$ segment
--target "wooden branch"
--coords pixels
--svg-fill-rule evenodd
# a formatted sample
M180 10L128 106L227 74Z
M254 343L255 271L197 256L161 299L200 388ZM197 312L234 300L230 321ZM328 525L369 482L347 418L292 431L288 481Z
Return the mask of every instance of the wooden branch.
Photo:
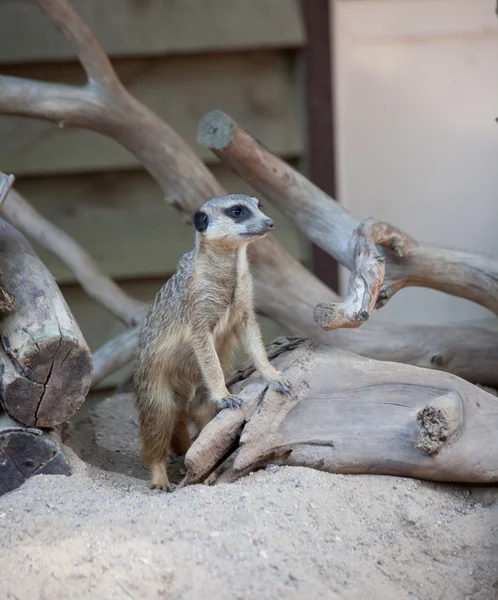
M65 36L71 44L79 60L85 71L90 82L108 87L121 85L116 76L109 59L91 31L68 2L57 0L35 0L38 5L53 23Z
M38 429L26 427L14 421L0 411L0 496L19 487L29 478L39 474L52 475L58 474L65 475L71 475L72 470L69 462L63 451L59 436L56 431L42 431Z
M487 392L452 375L398 364L365 359L330 346L292 339L288 344L281 340L278 356L272 360L275 367L284 372L293 385L294 395L289 401L270 389L256 372L241 371L231 387L232 393L245 393L249 400L248 407L219 413L203 430L186 455L187 476L182 485L203 481L216 470L215 482L230 482L270 463L309 467L337 473L363 473L405 476L437 481L472 483L498 483L498 442L495 432L498 426L497 398ZM219 465L231 447L229 459Z
M4 221L0 219L0 270L6 286L16 297L15 310L3 316L0 322L0 363L2 370L0 398L4 409L13 418L27 426L52 427L67 420L82 404L90 386L92 367L90 351L54 279L38 258L23 235Z
M354 231L352 239L354 267L350 276L347 295L341 303L319 303L314 310L314 319L320 327L327 331L343 327L354 328L359 326L369 318L371 312L376 305L380 290L384 280L385 270L385 259L377 252L376 244L385 247L395 252L399 257L403 257L404 238L392 228L384 224L368 218Z
M104 379L111 374L133 361L136 346L138 342L139 328L135 327L127 330L105 344L93 354L93 373L91 389L93 389Z
M173 130L119 85L108 61L95 38L89 35L85 25L65 0L36 0L56 23L63 17L63 30L84 63L90 81L85 86L77 87L29 81L10 77L0 77L0 113L43 118L60 124L84 127L112 138L133 153L160 185L166 200L190 219L195 211L205 200L226 192L197 156ZM338 297L279 245L274 237L270 236L251 246L250 257L255 279L255 293L258 310L278 323L288 331L338 345L371 357L408 362L431 368L446 369L489 385L496 379L496 353L498 334L472 328L473 336L469 342L469 329L460 329L371 324L356 330L323 331L314 321L313 308L321 302L337 303ZM289 182L284 188L279 208L288 206L291 219L297 214L301 223L322 235L322 241L337 239L339 252L345 264L352 266L352 253L349 247L349 237L358 224L355 219L312 185L316 194L310 202L298 186L312 186L309 182L291 170ZM272 192L275 176L289 177L288 167L267 153L278 174L266 173L270 184L267 188L255 177L253 182L257 188ZM107 353L108 369L113 369L114 354ZM292 208L286 199L292 186L293 190ZM252 163L249 152L248 171ZM121 358L116 364L123 365Z
M12 189L9 194L8 199L1 208L1 212L8 221L21 232L60 258L71 270L87 294L106 308L119 319L129 326L137 325L145 314L146 308L145 304L128 296L112 279L107 276L89 254L62 230L46 219L20 194L16 190Z
M283 161L266 149L247 132L242 129L227 115L220 111L212 111L203 116L199 124L198 141L212 150L217 157L272 202L276 208L298 226L313 242L350 269L354 266L353 252L349 242L358 224L357 220L340 205ZM386 286L380 292L384 304L398 290L409 285L428 287L473 301L498 314L498 261L492 257L461 251L418 244L405 235L398 232L412 248L400 258L386 254Z

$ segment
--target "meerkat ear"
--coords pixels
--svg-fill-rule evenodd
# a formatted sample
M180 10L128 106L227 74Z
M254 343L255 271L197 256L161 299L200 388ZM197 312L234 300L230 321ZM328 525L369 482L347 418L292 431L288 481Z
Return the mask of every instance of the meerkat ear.
M207 214L199 210L195 212L194 219L194 223L195 229L199 232L203 233L202 232L206 231L207 228L209 223L209 219Z

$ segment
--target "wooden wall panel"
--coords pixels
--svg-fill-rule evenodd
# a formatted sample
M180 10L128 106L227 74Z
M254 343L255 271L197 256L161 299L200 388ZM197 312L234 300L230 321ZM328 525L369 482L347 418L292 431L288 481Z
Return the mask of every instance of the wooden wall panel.
M193 228L185 224L182 215L164 202L160 189L149 175L143 171L73 176L20 179L15 187L45 216L64 230L86 248L107 273L114 278L140 278L161 276L174 270L181 255L191 249L193 241ZM303 235L285 218L275 211L270 204L262 199L263 208L277 222L275 235L288 251L305 263L308 259L309 244ZM246 183L222 165L212 166L213 173L230 193L240 192L255 195L255 191ZM61 284L75 282L74 277L61 261L35 244L33 244L43 261Z
M230 54L139 59L124 59L115 61L117 73L130 92L161 117L185 139L204 161L217 162L213 154L196 143L198 121L205 112L217 108L224 110L260 139L273 151L283 156L297 156L302 150L295 110L297 83L294 73L293 53L279 51ZM61 128L52 123L22 117L2 116L0 120L0 164L3 171L15 173L17 177L28 175L116 170L137 168L138 162L133 155L111 139L90 131L74 128ZM84 82L83 71L78 63L61 64L19 65L1 68L2 74L63 83L80 84Z
M305 36L300 13L298 0L102 0L71 0L71 4L86 21L108 54L112 56L127 55L151 55L172 53L267 48L285 48L302 46ZM53 26L33 0L1 0L0 5L0 63L17 62L29 62L72 59L74 55L69 45Z

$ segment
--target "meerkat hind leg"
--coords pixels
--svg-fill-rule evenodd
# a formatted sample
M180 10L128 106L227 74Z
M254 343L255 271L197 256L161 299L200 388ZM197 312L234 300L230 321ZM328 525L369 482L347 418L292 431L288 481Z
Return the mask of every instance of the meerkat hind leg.
M177 417L177 419L175 423L171 440L171 450L178 455L185 455L192 443L188 428L189 420L188 415L182 414Z
M172 396L169 391L163 391L162 397L156 399L145 408L139 411L140 425L140 433L142 454L151 471L150 488L168 491L173 490L167 475L166 461L171 444L174 426L177 418L176 411Z

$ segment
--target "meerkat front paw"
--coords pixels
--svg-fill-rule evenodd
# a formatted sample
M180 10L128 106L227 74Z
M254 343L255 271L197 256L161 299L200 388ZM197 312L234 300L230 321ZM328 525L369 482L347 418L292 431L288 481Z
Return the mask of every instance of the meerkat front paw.
M270 383L273 388L277 391L288 396L292 394L293 389L291 384L285 377L278 373L278 378L272 379Z
M231 394L217 401L217 404L220 409L229 408L235 408L245 406L245 401L235 395Z

